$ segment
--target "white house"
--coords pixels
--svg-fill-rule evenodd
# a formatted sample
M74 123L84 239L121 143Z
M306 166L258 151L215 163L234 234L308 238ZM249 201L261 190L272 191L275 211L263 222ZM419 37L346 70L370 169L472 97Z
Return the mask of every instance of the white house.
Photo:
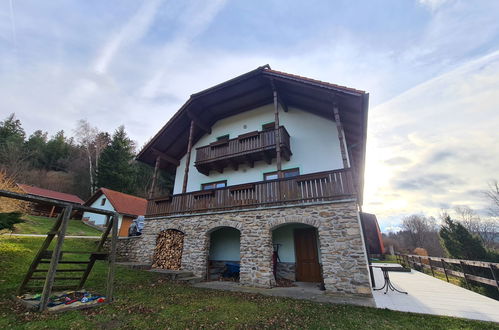
M175 250L162 253L179 259L173 264L209 280L220 276L219 270L238 264L241 284L268 287L278 284L280 278L296 281L323 283L328 292L371 295L367 257L359 214L362 200L367 123L368 93L359 90L273 70L267 65L190 96L190 98L140 152L137 159L155 167L152 187L147 207L145 227L141 238L126 244L136 244L129 250L134 261L155 261L156 237L165 230L175 244L163 244L157 248ZM173 195L157 196L155 184L159 169L175 173Z
M133 219L140 215L144 215L146 211L147 200L142 198L123 193L105 188L101 188L97 191L83 205L111 211L119 213L118 223L119 231L119 236L128 236L128 229ZM106 217L107 216L88 212L84 212L82 219L94 225L101 226L106 226Z

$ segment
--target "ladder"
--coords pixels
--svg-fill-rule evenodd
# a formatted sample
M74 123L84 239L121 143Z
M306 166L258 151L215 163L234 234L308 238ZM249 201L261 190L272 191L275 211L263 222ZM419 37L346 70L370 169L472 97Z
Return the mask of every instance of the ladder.
M114 267L116 248L116 240L118 228L118 214L102 210L98 213L105 213L107 226L103 234L95 251L65 251L62 249L69 220L73 209L73 205L67 204L48 233L45 239L32 262L17 291L17 297L28 291L42 290L39 308L39 312L46 309L53 289L60 290L69 290L67 289L79 290L83 287L97 260L107 260L109 264L106 289L106 298L108 302L112 301L114 273ZM111 231L112 230L111 250L109 253L102 250ZM88 259L74 257L69 261L62 258L67 255L88 255ZM44 281L44 286L27 286L33 282L39 282ZM48 250L56 235L57 239L55 245L52 250ZM74 208L81 209L80 205ZM61 265L66 265L70 268L68 268ZM43 267L48 264L48 268ZM54 285L55 280L58 284Z

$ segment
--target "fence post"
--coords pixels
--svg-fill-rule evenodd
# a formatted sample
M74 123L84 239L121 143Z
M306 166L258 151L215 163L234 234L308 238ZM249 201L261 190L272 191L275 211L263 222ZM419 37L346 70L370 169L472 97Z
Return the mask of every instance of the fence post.
M499 279L496 277L495 272L495 266L490 263L489 266L490 269L494 280L496 281L496 287L498 290L499 292Z
M432 266L431 259L432 258L428 257L429 264L432 274L433 277L435 277L434 271Z
M441 262L443 267L447 282L449 282L449 280L446 268L445 267L445 263L444 259L441 259Z
M465 282L469 290L471 290L471 288L469 284L466 276L466 272L463 266L464 266L463 263L463 261L460 261L460 263L461 269L464 275Z

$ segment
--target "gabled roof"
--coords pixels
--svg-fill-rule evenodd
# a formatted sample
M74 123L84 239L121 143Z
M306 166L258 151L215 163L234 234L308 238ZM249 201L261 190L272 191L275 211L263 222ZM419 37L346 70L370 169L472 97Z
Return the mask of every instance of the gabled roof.
M105 188L100 188L85 202L85 206L90 206L103 194L104 194L115 210L117 212L121 214L127 215L134 216L144 215L146 211L147 201L146 199L131 195Z
M30 195L44 197L58 200L71 203L80 204L80 205L85 202L77 196L72 194L63 193L47 189L41 188L34 186L23 184L17 184L19 188L25 192L25 193Z
M279 102L286 106L293 106L320 116L329 120L333 120L333 105L337 103L344 129L346 140L352 155L353 165L357 170L359 187L362 197L367 123L367 115L369 94L363 91L347 87L273 70L267 64L237 77L192 95L186 102L138 154L137 159L150 165L154 165L157 156L162 155L168 162L163 161L161 165L164 169L174 171L179 161L186 153L191 120L195 122L194 137L194 144L205 134L210 131L211 126L219 120L265 105L273 103L273 90L277 91Z

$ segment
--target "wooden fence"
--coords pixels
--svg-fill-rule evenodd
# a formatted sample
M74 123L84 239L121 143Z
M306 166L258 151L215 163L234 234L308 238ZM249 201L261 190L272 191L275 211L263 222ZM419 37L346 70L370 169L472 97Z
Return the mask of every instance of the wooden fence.
M463 278L468 288L471 280L472 281L496 287L499 291L499 263L493 263L489 262L465 260L424 256L403 254L396 254L396 255L397 261L405 266L413 268L418 270L423 269L429 269L434 277L435 275L435 271L439 271L445 275L447 282L449 282L449 276L453 276L459 278ZM491 277L485 277L488 272Z

